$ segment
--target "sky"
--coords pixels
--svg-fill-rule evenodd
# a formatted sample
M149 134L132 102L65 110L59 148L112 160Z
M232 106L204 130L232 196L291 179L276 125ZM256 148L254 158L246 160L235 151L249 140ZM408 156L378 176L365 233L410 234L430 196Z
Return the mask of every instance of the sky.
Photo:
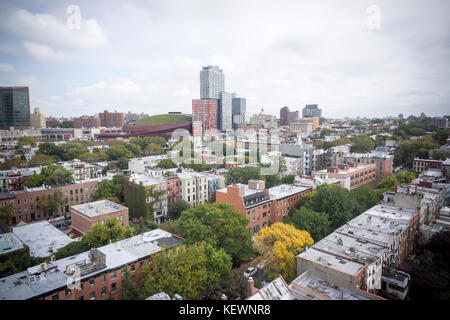
M430 116L450 115L450 0L389 0L303 1L229 0L225 1L205 0L50 1L12 1L0 0L0 86L24 85L30 88L30 108L38 107L45 116L71 116L92 115L103 110L155 114L177 111L191 113L192 99L199 99L199 75L202 65L219 65L225 74L225 90L247 99L247 112L251 114L261 111L279 116L279 109L287 105L292 110L300 110L307 104L318 104L325 118L396 116L400 113L418 115L422 112ZM70 7L74 5L79 9L79 16Z

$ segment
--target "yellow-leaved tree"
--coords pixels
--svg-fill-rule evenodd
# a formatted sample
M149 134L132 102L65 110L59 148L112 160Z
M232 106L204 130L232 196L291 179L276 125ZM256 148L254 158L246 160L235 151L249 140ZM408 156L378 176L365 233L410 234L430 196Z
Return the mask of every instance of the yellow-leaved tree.
M254 238L254 245L264 262L264 270L271 280L281 274L285 280L289 282L296 277L296 256L314 243L313 239L307 231L299 230L291 225L279 222L271 225L262 229Z

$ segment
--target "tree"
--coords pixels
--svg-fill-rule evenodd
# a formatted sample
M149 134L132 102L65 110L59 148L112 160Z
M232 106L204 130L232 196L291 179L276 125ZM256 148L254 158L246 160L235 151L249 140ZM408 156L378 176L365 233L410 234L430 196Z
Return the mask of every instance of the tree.
M72 256L89 250L89 248L84 242L80 241L75 241L71 242L65 246L60 248L56 251L55 256L57 260Z
M40 197L36 204L38 209L44 210L44 212L49 214L49 216L53 216L56 213L60 213L61 211L61 207L68 203L67 197L64 196L61 191L57 190L52 194L50 195L45 195Z
M364 134L354 137L353 142L351 148L351 152L357 152L364 153L369 152L374 149L375 149L375 143L373 139L369 136L367 134Z
M0 208L0 220L4 222L8 226L12 215L15 211L15 206L9 203L8 204Z
M117 160L121 158L132 158L133 156L132 152L125 148L126 147L118 146L111 146L111 148L110 148L105 151L108 157L108 161L113 161Z
M35 139L31 137L25 136L23 136L18 139L15 147L19 148L25 146L25 145L29 145L32 147L36 147L37 143Z
M61 151L61 158L66 161L76 159L78 159L79 156L84 153L89 152L85 143L74 141L72 142L68 142L64 144L60 147Z
M62 159L61 156L62 151L61 150L58 146L53 143L46 141L42 143L40 143L39 148L39 153L46 155L55 157L56 159L60 160Z
M248 180L264 180L264 177L260 175L260 169L257 167L240 167L231 169L226 173L225 178L225 184L228 185L239 183L246 184L248 183Z
M372 207L376 205L383 197L382 192L379 192L365 185L351 191L351 194L355 200L355 216L360 214Z
M168 169L172 168L176 168L177 166L178 165L171 160L173 159L161 159L156 166L158 168Z
M104 224L100 223L96 223L89 231L85 233L81 241L90 248L95 247L100 247L109 244L110 242L114 242L128 238L134 236L135 232L133 228L129 226L126 227L125 228L117 218L113 217L106 220Z
M317 242L326 236L330 233L330 223L329 218L327 214L322 212L316 212L306 207L302 207L298 210L294 211L284 218L284 222L292 225L296 228L300 230L304 230L310 233L311 237Z
M30 188L39 187L43 185L43 184L48 185L54 185L59 184L68 183L72 182L72 173L68 170L61 166L49 165L49 166L42 168L40 174L33 174L27 181L24 185Z
M184 200L180 199L179 199L170 206L168 210L168 215L170 219L174 220L179 218L182 212L190 209L190 204Z
M431 153L431 158L434 160L446 160L447 157L449 157L449 154L444 151L440 150L433 150Z
M185 299L201 299L202 294L207 292L223 282L231 272L231 257L222 249L217 249L210 244L203 242L187 245L182 245L162 251L153 255L151 265L144 265L138 275L143 282L141 299L160 292L164 292L171 296L175 294L179 294Z
M143 154L147 156L160 155L164 153L164 151L161 146L153 143L149 143L145 148L143 152Z
M178 220L177 226L180 236L184 237L190 244L202 241L212 244L214 247L224 249L232 258L235 263L248 260L252 252L251 243L251 231L245 227L249 224L249 219L245 217L237 210L232 207L232 205L225 203L213 203L211 204L201 204L196 207L183 212Z
M56 162L55 158L52 156L47 155L38 153L36 153L33 157L28 163L29 166L32 167L43 166L47 166L52 164Z
M124 196L123 192L125 175L115 174L112 180L104 180L100 182L98 188L93 196L93 200L97 201L98 200L110 198L117 198L120 202L124 200Z
M262 229L254 238L254 242L255 248L265 262L264 269L272 280L280 274L289 282L295 278L296 274L296 264L295 257L305 249L315 243L307 231L301 231L289 224L281 223L276 223Z
M60 211L61 213L61 207L65 206L68 202L68 200L66 196L60 191L59 190L55 190L52 195L51 198L51 204L54 209L55 207L55 211L59 213Z
M353 218L356 207L355 199L353 198L348 190L342 187L335 185L323 185L318 187L315 194L311 197L311 209L317 212L326 212L329 216L332 230L337 229L352 218Z
M127 269L122 279L122 286L121 288L122 300L139 300L140 298L140 292L136 285L136 281L131 277L131 275Z
M294 180L296 176L295 174L289 174L291 175L287 175L282 178L281 181L284 184L293 184L294 182Z

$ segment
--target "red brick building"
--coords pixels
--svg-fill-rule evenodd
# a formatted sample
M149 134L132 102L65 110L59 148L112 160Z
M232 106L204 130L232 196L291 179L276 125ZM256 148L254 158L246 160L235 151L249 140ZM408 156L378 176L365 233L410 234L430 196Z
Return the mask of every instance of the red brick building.
M124 115L125 114L116 112L112 113L106 110L102 113L99 113L99 117L101 121L101 126L108 128L122 128L124 121Z
M192 129L194 137L202 137L204 133L211 129L217 129L218 123L218 100L214 99L192 99Z
M128 208L126 207L108 200L100 200L98 201L92 202L71 206L69 208L71 216L72 227L81 234L84 234L92 228L96 223L100 222L103 224L108 218L116 217L121 222L123 226L129 226L129 215Z
M181 182L178 176L170 176L166 178L167 196L167 208L168 208L175 202L180 199L181 199Z
M45 263L29 268L25 271L2 278L2 284L0 288L0 300L96 300L121 299L121 285L125 272L129 273L139 287L141 283L137 275L138 271L145 265L152 267L152 255L162 250L176 246L184 242L183 238L161 229L156 229L145 233L73 256L58 260L52 259L49 263ZM74 278L79 282L73 282ZM68 286L72 281L73 285Z
M60 214L69 213L69 206L84 203L91 202L93 198L93 195L98 188L98 181L96 180L78 183L49 187L40 187L31 189L12 192L2 194L0 198L0 206L3 207L9 204L14 204L15 210L11 218L12 225L16 225L19 221L29 222L42 220L50 218L50 215L43 209L38 208L37 203L42 196L52 195L56 190L61 191L63 195L67 198L67 204L61 208Z
M441 169L441 168L443 162L442 160L438 160L426 159L415 158L413 161L413 170L420 173L429 169L433 168L437 169Z
M101 122L100 118L92 116L82 116L74 119L74 125L73 123L74 128L98 128L101 126Z
M265 181L261 180L249 180L248 185L239 184L227 186L227 188L216 191L216 202L226 202L231 204L245 216L251 220L247 227L255 233L269 224L282 221L284 216L288 214L289 210L295 206L302 196L312 191L312 188L308 188L288 185L282 185L268 189L265 188Z

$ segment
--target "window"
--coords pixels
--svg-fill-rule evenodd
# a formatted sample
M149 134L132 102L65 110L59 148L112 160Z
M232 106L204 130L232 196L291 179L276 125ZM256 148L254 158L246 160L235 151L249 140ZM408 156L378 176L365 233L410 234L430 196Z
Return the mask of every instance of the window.
M131 272L134 272L135 270L135 264L132 264L131 267Z
M103 287L101 290L101 295L104 296L106 295L106 287Z
M106 275L102 275L101 278L101 283L104 283L106 280Z
M78 290L78 292L84 291L83 290L83 284L80 284L80 286Z
M68 296L72 295L71 294L71 289L66 289L65 291L65 295Z
M117 290L116 283L112 283L111 288L111 292L115 292Z
M90 292L90 300L94 300L95 298L95 292Z
M59 300L58 293L56 293L52 295L52 300Z
M116 279L116 272L115 271L111 273L111 279Z
M89 284L91 288L95 286L95 279L91 279L89 283Z

